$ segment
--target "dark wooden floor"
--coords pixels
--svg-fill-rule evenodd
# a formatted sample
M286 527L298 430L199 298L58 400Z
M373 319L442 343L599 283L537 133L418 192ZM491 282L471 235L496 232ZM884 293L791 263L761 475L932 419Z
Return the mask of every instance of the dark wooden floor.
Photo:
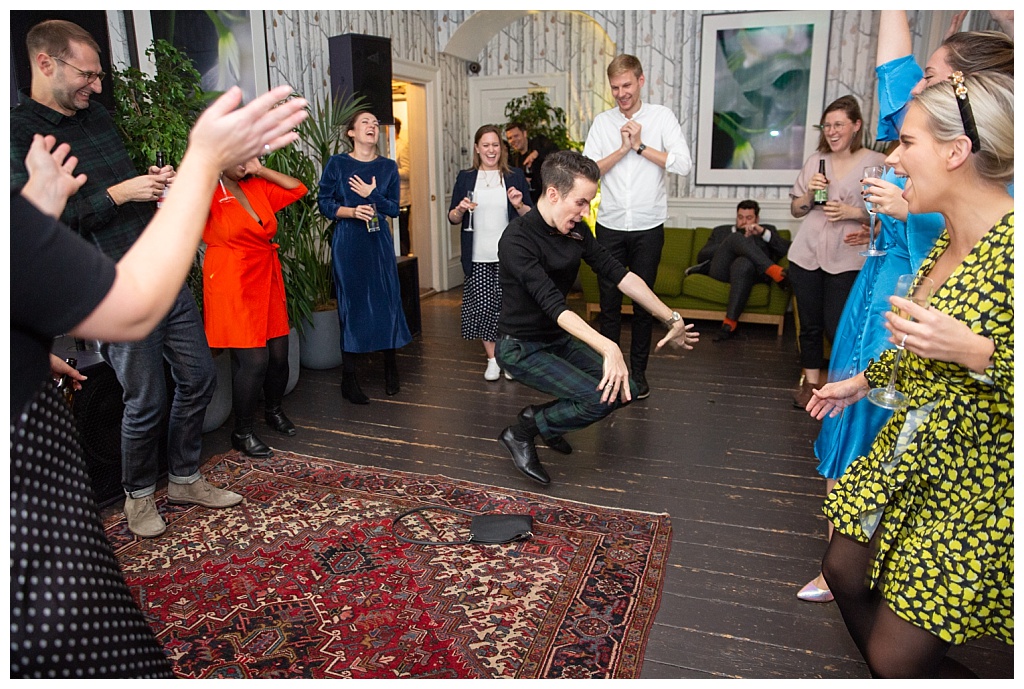
M485 362L479 342L462 341L459 332L459 289L422 301L423 333L399 352L402 392L391 398L384 396L382 364L378 354L365 361L360 377L372 404L357 407L341 399L339 370L302 370L297 387L285 399L285 410L301 429L295 438L284 438L262 428L261 438L277 448L359 464L420 473L432 473L595 504L671 514L674 538L664 594L643 667L644 678L866 678L867 672L834 604L810 604L795 598L797 589L815 575L826 543L824 518L819 514L825 482L816 472L811 446L819 424L791 406L790 390L799 376L793 327L779 340L772 326L743 325L742 337L721 344L710 341L718 323L698 322L704 340L691 352L654 353L648 371L652 395L569 437L575 452L568 458L543 448L540 453L553 482L545 488L519 475L495 438L525 404L547 401L540 393L512 381L485 382L482 376ZM1013 677L1013 648L987 640L953 650L952 654L984 678ZM229 449L229 424L204 436L204 455L211 456Z

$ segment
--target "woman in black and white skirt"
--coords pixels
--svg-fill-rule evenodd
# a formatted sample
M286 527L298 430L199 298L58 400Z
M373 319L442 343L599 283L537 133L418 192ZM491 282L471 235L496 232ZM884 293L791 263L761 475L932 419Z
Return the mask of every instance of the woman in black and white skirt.
M523 170L508 167L507 152L496 126L486 125L476 130L472 169L460 171L454 186L448 217L450 224L462 224L461 241L462 261L465 277L461 317L461 331L464 339L481 339L488 361L484 376L487 381L498 381L501 371L493 353L497 336L497 321L501 305L501 294L498 279L498 240L510 220L529 211L530 207L524 203L524 192L528 187Z

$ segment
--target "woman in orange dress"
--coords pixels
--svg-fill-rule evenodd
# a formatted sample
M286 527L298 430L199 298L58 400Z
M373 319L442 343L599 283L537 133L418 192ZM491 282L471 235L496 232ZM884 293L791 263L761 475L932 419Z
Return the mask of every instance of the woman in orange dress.
M254 433L253 424L260 391L264 394L266 423L276 431L289 436L296 434L295 427L283 412L282 401L288 378L288 339L289 327L281 266L274 238L278 229L275 213L307 193L307 187L299 180L263 166L258 159L224 170L221 185L214 195L203 238L207 245L203 268L205 330L210 347L231 350L234 427L231 437L232 447L252 457L270 457L274 453Z

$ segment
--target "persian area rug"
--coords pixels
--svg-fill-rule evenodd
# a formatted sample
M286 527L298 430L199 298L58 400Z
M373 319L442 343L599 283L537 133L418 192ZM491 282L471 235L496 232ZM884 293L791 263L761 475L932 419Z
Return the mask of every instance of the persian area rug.
M660 600L671 539L670 517L590 505L434 476L368 468L286 452L260 460L232 452L213 458L204 471L211 483L243 493L244 503L226 511L168 504L162 491L156 501L169 530L158 539L136 539L118 511L104 523L129 585L181 678L500 678L638 678L645 646ZM531 540L503 545L424 546L401 542L393 536L391 520L404 510L425 504L453 507L475 513L531 514L535 532ZM422 540L458 540L466 537L467 517L434 511L426 523L412 515L403 521L404 533Z

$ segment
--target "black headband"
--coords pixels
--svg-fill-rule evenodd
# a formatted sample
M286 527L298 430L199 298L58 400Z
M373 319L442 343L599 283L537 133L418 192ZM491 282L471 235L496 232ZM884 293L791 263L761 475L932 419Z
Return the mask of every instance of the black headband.
M961 71L955 71L949 77L954 86L954 91L962 122L965 133L971 141L971 149L972 153L978 153L981 149L981 144L976 124L968 97L968 93L965 83L965 77Z

